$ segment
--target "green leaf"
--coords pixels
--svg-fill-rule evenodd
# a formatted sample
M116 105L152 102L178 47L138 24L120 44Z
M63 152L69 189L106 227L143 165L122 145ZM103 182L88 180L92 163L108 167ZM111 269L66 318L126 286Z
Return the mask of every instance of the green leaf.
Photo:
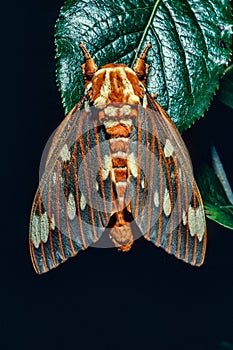
M233 108L233 64L227 68L224 73L224 75L220 81L220 89L217 96L220 101L230 107Z
M212 153L213 160L213 164L214 170L207 165L203 165L199 170L197 174L196 178L202 197L207 217L223 226L228 228L233 229L233 195L228 181L221 162L214 147Z
M167 0L161 0L158 7L158 1L150 0L98 0L67 0L61 10L56 25L56 32L55 36L57 64L57 80L66 113L78 102L83 92L83 80L80 66L84 61L79 45L83 41L94 58L99 67L108 63L120 62L132 66L138 46L144 46L146 42L151 41L153 46L148 55L148 62L151 66L149 72L148 87L149 93L158 93L158 101L171 117L180 131L189 127L204 114L219 84L219 77L223 72L230 57L231 35L231 8L228 0L185 0L181 1Z

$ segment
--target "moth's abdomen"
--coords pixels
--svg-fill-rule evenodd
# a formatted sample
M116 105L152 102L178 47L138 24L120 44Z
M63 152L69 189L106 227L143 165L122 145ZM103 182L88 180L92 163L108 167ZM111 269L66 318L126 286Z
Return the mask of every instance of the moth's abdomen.
M114 185L115 189L115 196L114 207L113 209L116 214L116 222L110 233L110 237L116 247L123 251L128 251L132 246L134 239L130 223L126 221L125 214L127 206L126 195L127 187L130 180L130 165L129 161L130 157L129 150L129 142L133 127L133 123L132 118L135 118L136 110L133 110L130 105L116 106L117 105L113 105L105 107L105 115L102 121L105 127L106 133L108 135L110 152L111 162L109 163L110 169L109 174ZM112 118L110 114L114 114Z
M129 138L132 131L132 119L121 119L118 121L112 119L112 125L110 120L104 121L105 128L107 133L109 137L109 142L111 158L111 169L110 176L111 174L111 179L115 185L117 197L117 206L116 211L122 211L125 206L125 193L130 174L129 173L128 161L129 151Z

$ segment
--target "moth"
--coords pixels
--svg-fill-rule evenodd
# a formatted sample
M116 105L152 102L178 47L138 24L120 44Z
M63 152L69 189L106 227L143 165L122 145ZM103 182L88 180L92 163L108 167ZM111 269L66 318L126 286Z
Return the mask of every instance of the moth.
M55 133L48 155L45 169L37 190L31 211L29 241L31 258L35 271L40 274L49 271L79 252L94 244L105 247L112 246L123 252L129 251L136 239L132 222L138 226L141 235L158 247L164 248L167 252L188 263L198 266L202 264L204 260L207 239L205 218L202 200L193 173L190 157L185 145L176 127L164 110L156 100L156 94L152 97L145 88L149 69L146 59L151 43L147 44L132 69L124 64L108 64L99 69L82 42L80 46L86 63L81 66L84 79L84 94L80 101L67 115Z

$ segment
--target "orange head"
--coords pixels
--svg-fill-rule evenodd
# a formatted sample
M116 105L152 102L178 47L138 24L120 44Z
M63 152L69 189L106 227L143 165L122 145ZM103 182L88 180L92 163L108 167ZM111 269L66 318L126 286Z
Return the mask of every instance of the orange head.
M133 70L124 64L108 64L99 69L95 63L94 59L90 55L83 44L81 42L80 47L84 53L85 63L81 66L83 71L85 86L89 92L90 100L97 108L107 104L114 103L118 103L139 104L145 90L146 78L147 78L149 65L145 63L147 53L152 44L148 43L146 47L134 65Z

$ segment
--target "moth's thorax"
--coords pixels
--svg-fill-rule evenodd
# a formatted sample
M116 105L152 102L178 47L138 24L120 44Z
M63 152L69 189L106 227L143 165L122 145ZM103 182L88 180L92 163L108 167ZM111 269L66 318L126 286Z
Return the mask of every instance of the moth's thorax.
M101 108L101 106L113 103L130 104L140 104L140 100L143 96L145 89L143 85L139 80L136 75L134 71L125 65L121 64L109 64L104 66L96 72L92 80L90 94L90 100L96 108Z

